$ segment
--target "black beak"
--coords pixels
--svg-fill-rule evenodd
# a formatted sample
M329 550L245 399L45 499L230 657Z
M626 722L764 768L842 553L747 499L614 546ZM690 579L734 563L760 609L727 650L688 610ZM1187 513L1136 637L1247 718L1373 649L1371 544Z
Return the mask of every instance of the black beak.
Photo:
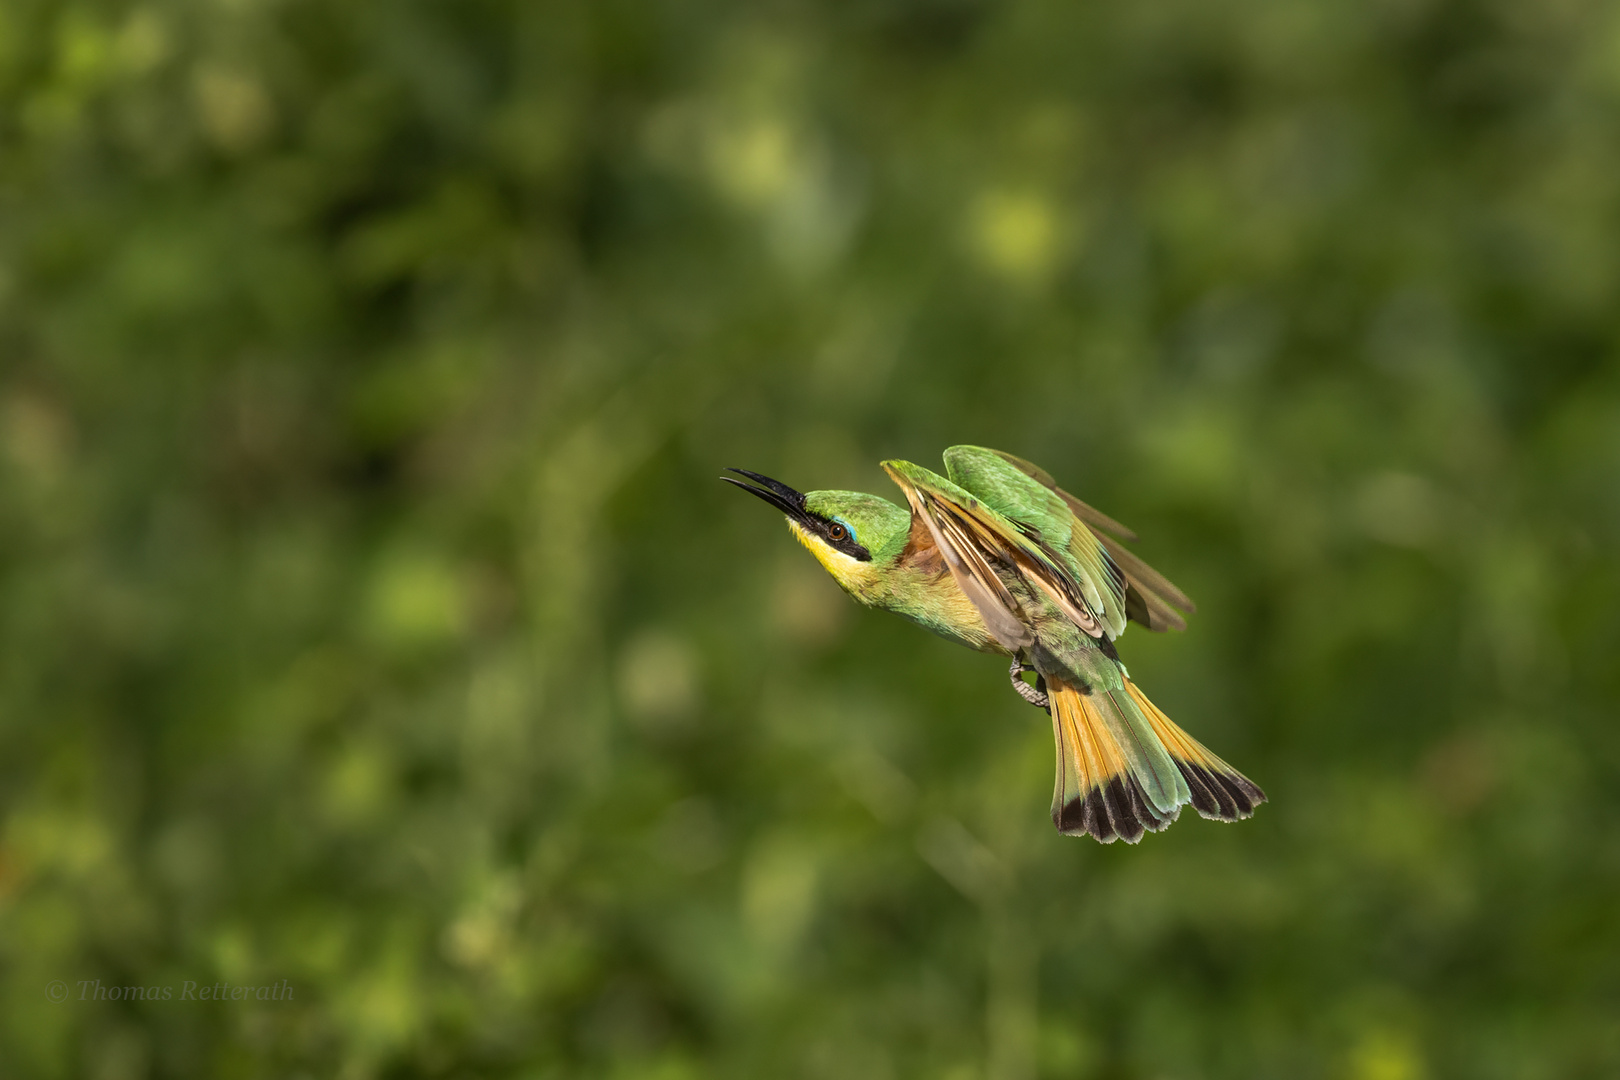
M805 508L805 494L761 474L742 469L728 468L727 471L738 473L761 486L754 486L729 477L719 477L725 481L731 483L760 498L796 520L807 521L810 517Z

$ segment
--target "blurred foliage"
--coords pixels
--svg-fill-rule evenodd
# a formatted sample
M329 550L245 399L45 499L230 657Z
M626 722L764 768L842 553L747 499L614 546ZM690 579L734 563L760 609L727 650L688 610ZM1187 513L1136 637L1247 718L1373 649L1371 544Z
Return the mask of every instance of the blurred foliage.
M855 0L817 4L12 0L0 9L0 1070L8 1077L749 1077L1468 1079L1620 1076L1620 664L1620 243L1620 15L1590 0L1146 0L1136 3ZM847 602L764 507L714 480L721 466L749 466L801 487L891 491L874 462L893 455L931 464L955 441L1019 452L1145 537L1138 549L1201 602L1189 633L1123 639L1133 674L1172 716L1267 788L1274 801L1241 827L1184 820L1133 849L1057 837L1047 819L1052 751L1046 718L1013 698L1001 666ZM48 1001L51 980L124 985L291 982L292 1002Z

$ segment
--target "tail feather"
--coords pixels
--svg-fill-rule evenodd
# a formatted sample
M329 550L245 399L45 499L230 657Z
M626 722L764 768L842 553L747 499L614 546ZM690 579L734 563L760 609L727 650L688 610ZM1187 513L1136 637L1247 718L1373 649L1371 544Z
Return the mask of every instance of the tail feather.
M1249 817L1265 796L1259 788L1184 733L1127 680L1127 695L1086 693L1058 679L1049 679L1048 688L1057 754L1057 772L1052 809L1053 822L1060 832L1072 835L1088 834L1106 844L1120 838L1133 845L1147 832L1159 832L1178 818L1180 806L1190 802L1203 817L1229 821ZM1171 788L1153 774L1167 755L1185 782Z
M1201 816L1214 820L1234 821L1249 818L1257 806L1268 799L1261 788L1208 750L1175 724L1136 687L1128 678L1125 689L1147 717L1153 729L1175 761L1193 794L1192 803Z
M1055 679L1047 682L1057 748L1057 776L1051 815L1058 831L1073 835L1088 834L1107 844L1121 838L1128 843L1138 843L1145 831L1161 831L1177 817L1176 802L1171 802L1167 812L1159 809L1144 788L1142 773L1148 770L1134 768L1117 735L1125 732L1123 723L1110 723L1103 711L1112 705Z

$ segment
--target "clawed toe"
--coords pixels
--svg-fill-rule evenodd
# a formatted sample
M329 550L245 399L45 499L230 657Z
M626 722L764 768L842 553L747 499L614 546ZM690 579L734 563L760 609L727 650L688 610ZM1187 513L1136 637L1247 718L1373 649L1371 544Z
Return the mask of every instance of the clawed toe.
M1049 697L1044 691L1044 678L1038 676L1037 685L1032 687L1020 677L1024 672L1037 670L1032 666L1026 665L1015 657L1009 670L1009 678L1014 689L1025 701L1036 707L1049 711Z

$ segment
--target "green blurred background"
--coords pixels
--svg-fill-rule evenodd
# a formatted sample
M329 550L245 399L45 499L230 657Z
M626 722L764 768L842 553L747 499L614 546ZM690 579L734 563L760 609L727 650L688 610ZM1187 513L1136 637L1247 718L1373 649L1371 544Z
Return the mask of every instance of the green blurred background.
M1476 1080L1620 1076L1620 311L1620 9L1583 0L1141 0L868 0L711 4L473 0L8 0L0 26L0 1077L430 1077ZM1238 827L1184 818L1136 848L1058 837L1049 823L1050 726L1007 688L1003 667L847 601L764 505L716 481L721 466L893 495L875 462L897 456L932 465L956 441L1020 453L1144 536L1137 549L1201 603L1187 634L1128 633L1121 653L1158 704L1267 789L1274 801ZM289 982L291 1002L79 1001L87 980L110 986Z

